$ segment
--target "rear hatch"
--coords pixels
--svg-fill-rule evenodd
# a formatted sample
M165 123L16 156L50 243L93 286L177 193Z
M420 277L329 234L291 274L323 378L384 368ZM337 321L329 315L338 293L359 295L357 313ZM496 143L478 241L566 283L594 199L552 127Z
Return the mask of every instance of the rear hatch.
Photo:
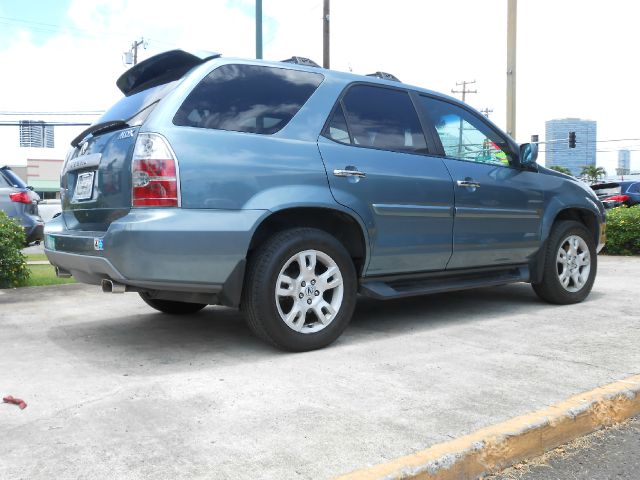
M116 83L125 96L104 114L98 121L75 138L61 173L61 203L65 224L69 230L106 231L111 222L127 214L132 207L132 179L131 164L135 145L140 127L156 106L178 83L188 70L212 57L202 58L177 50L159 54L138 64L123 74Z

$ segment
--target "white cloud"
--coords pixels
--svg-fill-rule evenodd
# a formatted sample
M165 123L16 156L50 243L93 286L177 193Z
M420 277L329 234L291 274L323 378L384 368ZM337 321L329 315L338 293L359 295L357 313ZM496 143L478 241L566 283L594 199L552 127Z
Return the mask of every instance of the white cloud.
M120 57L133 41L143 36L148 42L148 49L139 51L141 59L170 48L217 51L227 56L253 57L255 53L254 0L209 1L73 0L67 14L74 27L41 43L34 43L28 32L19 33L0 54L4 74L0 100L1 110L58 110L107 108L121 95L115 86L115 79L125 70ZM519 5L518 46L518 140L526 141L531 133L544 134L544 121L552 118L576 116L598 120L598 138L640 138L635 112L640 105L640 95L632 84L640 72L634 36L640 8L633 0L602 2L595 0L520 0ZM428 0L397 0L391 3L378 0L333 1L331 7L331 66L336 69L365 73L381 70L395 74L405 82L448 93L458 80L476 80L477 94L468 96L468 102L478 108L493 108L491 118L504 128L505 119L506 57L506 0L439 2ZM264 0L264 57L278 60L301 54L322 63L322 0ZM597 160L613 170L616 153L600 153ZM640 168L640 152L632 152L633 168Z

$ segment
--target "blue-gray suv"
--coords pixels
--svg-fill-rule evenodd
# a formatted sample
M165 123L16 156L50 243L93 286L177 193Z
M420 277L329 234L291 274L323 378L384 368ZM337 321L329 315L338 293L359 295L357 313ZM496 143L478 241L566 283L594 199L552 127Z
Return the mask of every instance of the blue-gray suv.
M518 145L480 113L453 98L404 84L385 74L362 76L318 68L297 56L283 63L195 56L181 51L169 51L146 60L124 73L116 82L125 96L73 141L61 175L62 214L45 226L45 252L60 276L73 275L78 281L100 285L105 292L137 292L150 307L171 314L190 314L215 303L242 309L253 332L280 348L301 352L329 345L344 331L352 316L358 294L384 299L528 281L543 300L562 305L581 301L590 293L596 273L597 255L605 239L605 211L592 190L572 178L536 165L537 144Z

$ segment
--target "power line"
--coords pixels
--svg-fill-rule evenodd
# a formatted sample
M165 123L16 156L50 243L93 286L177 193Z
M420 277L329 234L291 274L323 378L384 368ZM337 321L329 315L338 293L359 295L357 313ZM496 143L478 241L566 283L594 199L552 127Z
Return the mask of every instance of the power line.
M41 126L88 126L92 123L85 122L40 122L36 125ZM0 121L0 126L24 126L24 124L19 122L10 122Z
M92 110L88 111L73 111L55 112L51 111L47 112L42 111L42 112L15 111L0 111L0 116L36 116L40 115L47 116L75 116L98 115L102 114L106 111L102 110Z
M45 33L63 33L68 32L92 38L107 37L126 37L126 33L110 32L105 31L98 33L70 26L64 26L57 24L46 23L10 17L0 16L0 24L19 27L28 27L33 30Z

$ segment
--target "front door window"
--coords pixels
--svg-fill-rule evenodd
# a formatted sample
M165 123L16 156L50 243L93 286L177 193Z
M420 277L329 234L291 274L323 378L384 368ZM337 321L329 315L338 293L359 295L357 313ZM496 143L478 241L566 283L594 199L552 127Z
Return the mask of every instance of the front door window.
M436 100L429 97L421 96L421 101L427 114L435 128L447 157L475 162L508 166L513 160L513 156L509 150L508 144L485 123L480 119L472 115L467 111L453 104Z

